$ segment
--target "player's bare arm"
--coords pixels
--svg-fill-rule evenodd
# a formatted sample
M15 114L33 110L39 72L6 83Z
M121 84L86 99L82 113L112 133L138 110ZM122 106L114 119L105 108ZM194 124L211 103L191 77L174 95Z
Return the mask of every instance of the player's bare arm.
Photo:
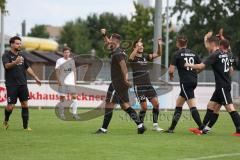
M31 68L32 67L28 67L28 69L26 70L28 74L34 78L36 82L39 86L41 85L41 81Z
M234 71L233 67L231 66L229 69L229 74L232 75L233 75Z
M100 30L101 33L103 37L105 45L107 45L111 42L110 41L106 34L107 32L108 31L104 28Z
M60 69L55 69L56 77L58 85L61 86L62 85L60 79Z
M136 46L132 52L129 57L130 60L134 60L134 57L138 54L139 46L139 41L136 45Z
M175 66L174 65L170 65L169 68L169 76L171 81L173 81L174 76Z
M128 71L127 66L125 60L121 60L119 63L120 67L121 67L121 71L123 75L124 79L124 84L125 82L126 86L131 87L131 84L128 80Z
M213 34L212 30L211 32L210 30L204 37L204 43L205 47L209 52L210 48L209 50L210 46L208 42L208 38L210 38Z
M197 64L193 64L185 63L184 67L186 68L189 67L193 69L198 70L198 72L204 69L206 66L204 63Z
M5 65L5 69L10 69L14 67L19 64L23 63L23 57L22 56L18 56L15 61L14 61L10 63L6 63Z
M161 38L159 38L158 41L158 48L157 53L154 53L150 54L150 59L154 59L158 57L162 56L162 47L163 43Z

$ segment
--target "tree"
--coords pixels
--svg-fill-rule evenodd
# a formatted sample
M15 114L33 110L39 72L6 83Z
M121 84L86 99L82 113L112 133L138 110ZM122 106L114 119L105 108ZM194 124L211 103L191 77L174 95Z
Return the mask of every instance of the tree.
M60 43L65 44L65 43L72 49L74 53L83 54L88 54L91 49L91 42L89 39L89 29L88 29L85 21L84 21L80 18L78 18L75 22L71 21L66 23L63 28L63 30L61 34L61 37L59 41Z
M152 53L153 44L154 26L153 21L154 23L154 12L153 8L145 8L141 5L137 4L138 3L134 2L135 12L131 19L128 23L123 26L123 31L126 37L126 39L132 41L132 42L138 39L138 38L142 38L142 40L144 44L145 51L150 53L151 51Z
M105 57L109 54L106 54L104 50L104 46L102 38L102 36L100 33L100 29L105 27L108 31L108 33L112 33L115 32L120 34L124 37L125 36L122 31L121 26L122 26L128 22L127 17L123 16L117 16L111 13L106 12L99 15L95 14L92 14L88 16L86 20L82 20L81 17L74 21L68 22L64 25L59 42L63 44L64 43L65 43L70 47L72 48L74 52L80 54L84 54L89 53L91 49L95 49L96 51L96 55L99 57Z
M35 25L32 29L31 27L31 32L27 35L33 37L45 38L49 38L49 36L48 32L47 32L45 27L47 26L44 25Z
M193 0L190 4L188 0L177 0L174 8L173 9L173 15L178 13L178 21L183 21L183 26L180 31L180 34L186 35L189 39L189 47L198 52L203 56L206 56L207 52L203 44L203 38L204 34L211 30L217 34L220 28L223 28L225 37L230 40L233 51L238 56L240 52L239 48L240 40L239 42L240 32L239 28L240 24L240 0L227 0L223 1L217 0L206 1L198 0ZM186 15L190 16L189 21L185 20Z
M6 0L0 0L0 7L1 9L5 9Z

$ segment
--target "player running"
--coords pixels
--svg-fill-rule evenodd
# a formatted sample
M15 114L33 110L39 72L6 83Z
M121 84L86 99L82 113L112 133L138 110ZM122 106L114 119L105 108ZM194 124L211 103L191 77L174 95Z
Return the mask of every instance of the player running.
M173 76L175 68L176 67L177 67L180 80L180 85L181 91L176 101L176 106L172 121L172 123L168 130L165 132L169 133L173 133L176 126L181 116L182 112L182 107L186 101L190 109L191 114L198 127L202 129L204 128L204 126L201 121L199 113L196 107L196 101L194 91L197 86L197 70L190 68L191 67L185 68L184 65L185 63L196 64L202 63L198 55L196 54L191 50L187 48L187 44L188 40L185 36L179 36L177 39L176 47L177 45L178 50L174 55L171 62L169 69L170 80L173 80Z
M27 81L26 72L35 79L35 80L38 85L42 85L38 77L34 73L25 57L21 52L21 38L17 36L15 36L10 38L10 44L11 50L4 53L3 57L2 55L2 60L5 71L5 83L7 91L7 105L5 108L5 118L3 124L4 129L8 130L9 124L9 118L12 113L14 107L17 102L18 97L19 99L21 104L22 110L21 114L22 116L23 126L24 130L31 131L32 129L28 126L29 116L28 101L29 97L29 93L27 85Z
M232 101L231 92L231 78L230 74L232 70L233 70L229 60L230 58L229 54L226 52L221 51L219 48L219 38L214 36L208 38L209 49L210 53L209 57L202 63L198 64L192 64L186 63L185 66L186 67L194 69L203 70L207 66L211 65L212 68L214 73L216 86L215 84L215 90L208 104L208 108L220 108L223 104L229 113L235 126L237 132L233 133L233 136L240 136L240 118L239 114L235 109ZM200 128L194 128L193 127L192 132L196 134L200 134L205 133L205 130ZM211 120L211 116L210 114L210 118ZM222 40L221 43L223 44Z
M133 75L134 90L137 98L141 106L141 109L139 113L140 120L141 120L143 124L147 109L147 99L150 101L153 106L152 112L153 116L153 130L158 132L163 131L163 129L159 127L158 123L159 109L159 104L157 96L157 94L151 83L148 67L148 62L162 55L162 51L161 47L162 45L162 41L160 38L158 41L158 49L157 53L148 54L144 53L144 48L143 44L140 38L139 40L134 42L133 46L133 50L129 57L129 61L132 69Z
M110 84L107 92L105 108L105 113L103 122L102 127L95 133L99 134L103 133L107 133L107 129L110 122L112 118L112 114L113 110L116 105L116 104L120 104L121 108L127 113L128 113L131 118L136 124L138 128L138 134L142 134L144 133L146 129L143 125L144 124L140 121L139 117L134 109L130 106L129 102L128 89L131 85L129 81L128 80L128 71L126 63L126 55L124 51L120 48L121 37L119 34L115 34L115 33L111 35L110 40L106 35L106 30L102 28L101 32L103 35L105 42L110 50L111 64L111 77L112 83Z
M78 120L80 118L77 113L78 103L76 97L77 99L76 88L76 78L77 80L76 72L75 61L71 58L70 57L71 52L71 48L67 47L64 47L63 50L63 57L58 59L56 62L55 71L56 69L56 76L58 84L58 90L60 97L60 101L64 103L66 94L70 94L73 102L72 103L70 106L72 108L73 118ZM66 118L64 114L64 105L61 105L59 109L60 109L60 118L62 119L66 119Z

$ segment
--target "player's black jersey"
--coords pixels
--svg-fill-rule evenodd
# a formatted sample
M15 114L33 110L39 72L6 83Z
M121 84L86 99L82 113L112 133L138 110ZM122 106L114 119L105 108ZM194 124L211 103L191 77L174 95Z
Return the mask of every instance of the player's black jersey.
M29 64L24 55L20 53L20 52L16 55L10 51L7 51L7 52L3 54L2 59L3 65L5 69L5 82L6 86L15 85L27 85L26 69L27 70L29 66ZM18 56L22 56L24 60L23 59L23 63L21 63L9 69L6 69L4 64L11 63L16 60L16 59Z
M201 61L198 55L193 52L192 50L186 48L182 48L178 50L174 55L171 62L171 65L173 65L177 67L180 80L180 83L197 83L197 71L189 67L185 68L184 65L186 63L193 64L197 64L201 63Z
M231 54L222 52L223 51L217 50L215 52L210 54L204 62L205 65L211 65L212 68L215 76L216 88L221 88L230 87L231 85L231 77L229 73L229 70L231 66L231 62L230 61L232 57L231 58Z
M133 60L129 59L130 65L132 69L133 79L134 85L151 85L150 77L148 67L148 61L150 61L149 54L141 54L143 55L140 57L135 56Z
M114 81L123 81L124 79L123 74L121 68L119 64L120 61L123 60L126 62L127 57L123 49L119 48L116 48L111 54L111 80Z

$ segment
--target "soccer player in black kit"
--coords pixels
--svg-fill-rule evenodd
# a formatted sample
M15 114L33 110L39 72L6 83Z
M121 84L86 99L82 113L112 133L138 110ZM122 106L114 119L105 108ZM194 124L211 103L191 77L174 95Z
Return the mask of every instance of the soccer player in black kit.
M129 81L128 80L128 71L126 63L126 55L123 49L120 48L121 36L118 34L112 34L109 40L106 34L106 29L101 29L101 32L104 38L105 42L108 46L110 50L111 64L111 77L112 83L110 84L107 92L105 108L105 113L103 122L102 127L95 133L99 134L103 133L107 133L107 129L112 118L113 110L116 105L116 104L120 104L121 108L127 113L128 113L132 120L136 123L138 129L138 134L143 134L146 130L141 121L135 110L130 106L129 102L128 89L131 85Z
M229 113L235 126L237 132L233 133L233 136L240 136L240 117L239 113L235 110L232 100L231 93L231 77L230 75L232 70L230 59L230 54L219 49L219 42L219 38L214 36L213 36L209 38L208 39L208 49L210 53L209 57L202 63L198 64L191 64L187 63L186 62L185 67L189 67L195 69L202 70L207 66L211 66L213 70L215 78L215 90L208 104L208 108L220 108L223 104ZM201 129L195 128L194 133L198 134L201 133L205 133L205 129ZM210 121L213 119L213 114L210 113L212 112L207 111L205 118L209 117ZM225 43L222 39L220 42L221 45L226 45L225 48L229 47L226 42Z
M151 83L148 67L148 62L150 62L155 58L161 56L162 52L161 48L162 44L162 40L160 38L158 41L158 49L157 53L148 54L144 53L144 47L142 42L140 38L139 40L135 41L133 45L133 50L129 57L129 62L132 69L134 88L134 90L137 98L141 106L141 111L140 109L139 116L141 121L144 122L144 118L146 114L147 108L147 99L152 103L153 107L152 111L153 117L153 130L158 132L163 131L163 129L159 127L158 122L159 108L159 104L157 94Z
M172 121L172 123L168 130L165 132L169 133L173 133L176 126L181 116L182 112L182 107L186 101L190 109L191 114L198 127L202 129L204 128L204 126L201 121L199 113L196 107L196 101L194 91L197 85L197 70L190 68L191 67L185 68L184 65L185 63L196 64L202 63L198 55L196 54L191 50L187 48L187 44L188 40L185 36L179 36L177 39L176 47L177 45L178 50L174 55L171 62L169 69L170 80L171 79L172 81L175 68L176 67L177 67L180 80L180 84L181 90L180 94L176 102L176 106Z
M28 92L27 81L26 72L35 79L37 84L41 86L41 83L39 79L35 74L29 65L24 55L21 54L21 38L17 36L10 38L10 44L11 50L4 53L2 57L3 67L4 65L5 71L5 83L7 91L7 105L5 109L5 118L3 122L3 127L8 130L9 125L8 121L13 109L13 108L17 101L18 97L21 103L22 111L23 128L28 131L32 129L28 126L29 115L28 106L29 93Z
M205 134L211 131L212 128L218 119L219 115L219 113L221 106L220 104L212 105L214 104L210 103L209 104L207 107L207 111L203 120L203 124L205 125L203 132ZM231 49L229 41L223 36L223 29L221 28L219 32L216 36L217 37L218 37L220 41L219 45L219 49L226 54L229 54L229 63L230 67L229 70L230 76L233 72L233 66L234 60L233 56L231 52ZM206 48L210 53L211 51L210 47L208 40L213 34L213 32L211 31L204 36L204 43Z

